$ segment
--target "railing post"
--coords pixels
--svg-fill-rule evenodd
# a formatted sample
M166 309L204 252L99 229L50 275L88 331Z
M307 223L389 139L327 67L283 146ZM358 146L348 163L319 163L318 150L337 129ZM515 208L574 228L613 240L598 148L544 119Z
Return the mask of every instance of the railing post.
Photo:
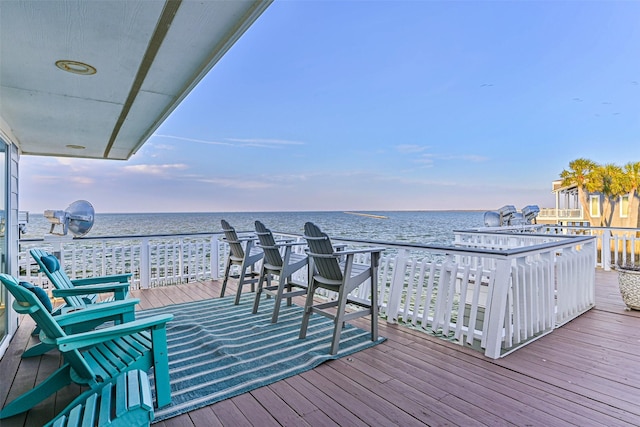
M180 284L181 282L182 284L185 273L185 248L184 239L182 236L179 240L179 249L178 272L177 276ZM191 272L187 271L187 282L189 281ZM194 280L197 280L197 267L196 267ZM191 261L189 253L188 261ZM196 256L197 258L197 253Z
M106 249L106 243L103 241L101 244L101 257L102 271L102 275L105 276L107 275L107 268Z
M141 242L140 259L140 287L143 289L148 289L150 286L150 239L144 237Z
M601 257L602 262L602 266L605 271L611 271L611 233L605 229L602 234Z
M505 313L511 273L511 260L507 258L496 260L496 276L491 293L490 298L487 302L488 318L488 323L485 356L495 359L500 357L505 317Z
M217 280L220 278L219 271L220 271L219 250L218 240L216 236L212 236L210 246L211 244L211 249L210 253L211 253L210 259L211 271L211 277L213 280Z
M397 321L399 308L400 306L405 283L405 269L407 262L407 252L404 248L398 251L395 262L392 280L391 280L388 304L387 309L387 321L390 323L394 323Z

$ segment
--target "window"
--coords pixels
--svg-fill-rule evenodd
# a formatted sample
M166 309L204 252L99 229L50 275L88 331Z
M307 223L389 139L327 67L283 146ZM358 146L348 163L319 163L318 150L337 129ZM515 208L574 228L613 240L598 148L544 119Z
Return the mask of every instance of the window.
M589 201L590 216L593 217L599 217L600 215L600 197L596 195L597 196L590 196Z
M620 217L623 218L627 218L629 215L629 197L630 196L626 195L620 197Z
M6 188L7 182L6 176L7 170L6 162L7 156L6 152L7 146L4 141L0 138L0 272L7 273L6 259L7 255L6 250L6 240L7 214L7 200L6 196L7 192ZM3 285L0 285L0 342L4 339L7 333L8 317L6 294L7 293Z

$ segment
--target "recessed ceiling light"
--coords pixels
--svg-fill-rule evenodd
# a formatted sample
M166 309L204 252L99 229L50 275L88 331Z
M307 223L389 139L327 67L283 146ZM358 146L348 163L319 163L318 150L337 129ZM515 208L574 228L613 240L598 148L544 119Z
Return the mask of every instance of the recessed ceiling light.
M59 60L54 64L61 70L76 74L85 75L91 75L96 74L97 70L92 66L81 62L69 60Z
M87 148L84 146L72 144L67 144L66 147L72 149L76 149L81 150Z

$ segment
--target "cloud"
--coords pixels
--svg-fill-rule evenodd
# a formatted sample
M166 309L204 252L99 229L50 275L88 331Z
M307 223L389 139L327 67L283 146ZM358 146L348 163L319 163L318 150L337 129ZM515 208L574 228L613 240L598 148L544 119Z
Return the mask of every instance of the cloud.
M472 162L476 163L488 161L489 159L488 157L479 155L472 154L468 155L444 155L426 154L422 154L422 155L412 160L415 163L422 164L428 166L433 166L436 160L459 160Z
M172 146L174 145L166 144L158 144L148 143L149 147L152 147L157 150L164 150L171 151L175 150L176 147Z
M424 153L423 152L431 148L428 146L413 144L401 144L394 147L397 151L403 154L411 154L422 153L422 155L413 159L413 162L425 165L432 166L436 160L462 160L474 162L483 162L489 159L485 156L472 154L466 155L439 155L428 153Z
M489 160L489 158L485 156L471 154L469 155L457 155L443 156L439 156L438 159L447 160L465 160L473 162L483 162Z
M96 181L92 177L84 176L73 176L68 179L73 183L83 185L93 185Z
M432 166L434 163L434 156L430 154L425 154L421 156L415 159L414 158L414 163L417 163L422 164L428 166Z
M207 140L160 134L156 134L155 137L159 137L179 140L204 144L213 145L220 145L238 147L250 147L273 148L280 148L283 146L300 145L304 145L304 142L276 139L266 139L256 138L252 139L230 138L225 138L221 141Z
M188 165L184 164L161 164L157 165L149 164L141 164L137 165L132 165L124 166L123 170L127 171L141 174L156 175L162 175L174 170L183 170L188 169Z
M282 145L304 145L304 142L284 140L274 139L244 139L228 138L227 140L235 142L241 142L247 146L260 145L260 146L265 145L275 145L273 146Z
M413 144L402 144L395 147L398 152L408 154L421 152L426 150L430 147L426 146L422 146Z
M202 179L197 179L197 181L209 184L217 185L222 187L238 189L245 190L254 190L259 189L259 190L273 187L273 184L260 180L245 180L237 178L200 178Z
M152 136L157 137L180 140L185 141L205 144L212 145L220 145L233 146L233 144L226 142L219 141L205 140L190 138L175 136L171 135L155 134Z

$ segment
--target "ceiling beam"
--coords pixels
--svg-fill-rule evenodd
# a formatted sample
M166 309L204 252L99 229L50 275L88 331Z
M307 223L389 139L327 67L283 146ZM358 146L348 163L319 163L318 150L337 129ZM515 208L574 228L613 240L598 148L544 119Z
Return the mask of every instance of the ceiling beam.
M180 7L182 0L167 0L164 7L161 15L148 46L119 117L115 125L104 153L104 158L107 159L124 122L125 121L150 69L161 46L168 32L172 22Z

